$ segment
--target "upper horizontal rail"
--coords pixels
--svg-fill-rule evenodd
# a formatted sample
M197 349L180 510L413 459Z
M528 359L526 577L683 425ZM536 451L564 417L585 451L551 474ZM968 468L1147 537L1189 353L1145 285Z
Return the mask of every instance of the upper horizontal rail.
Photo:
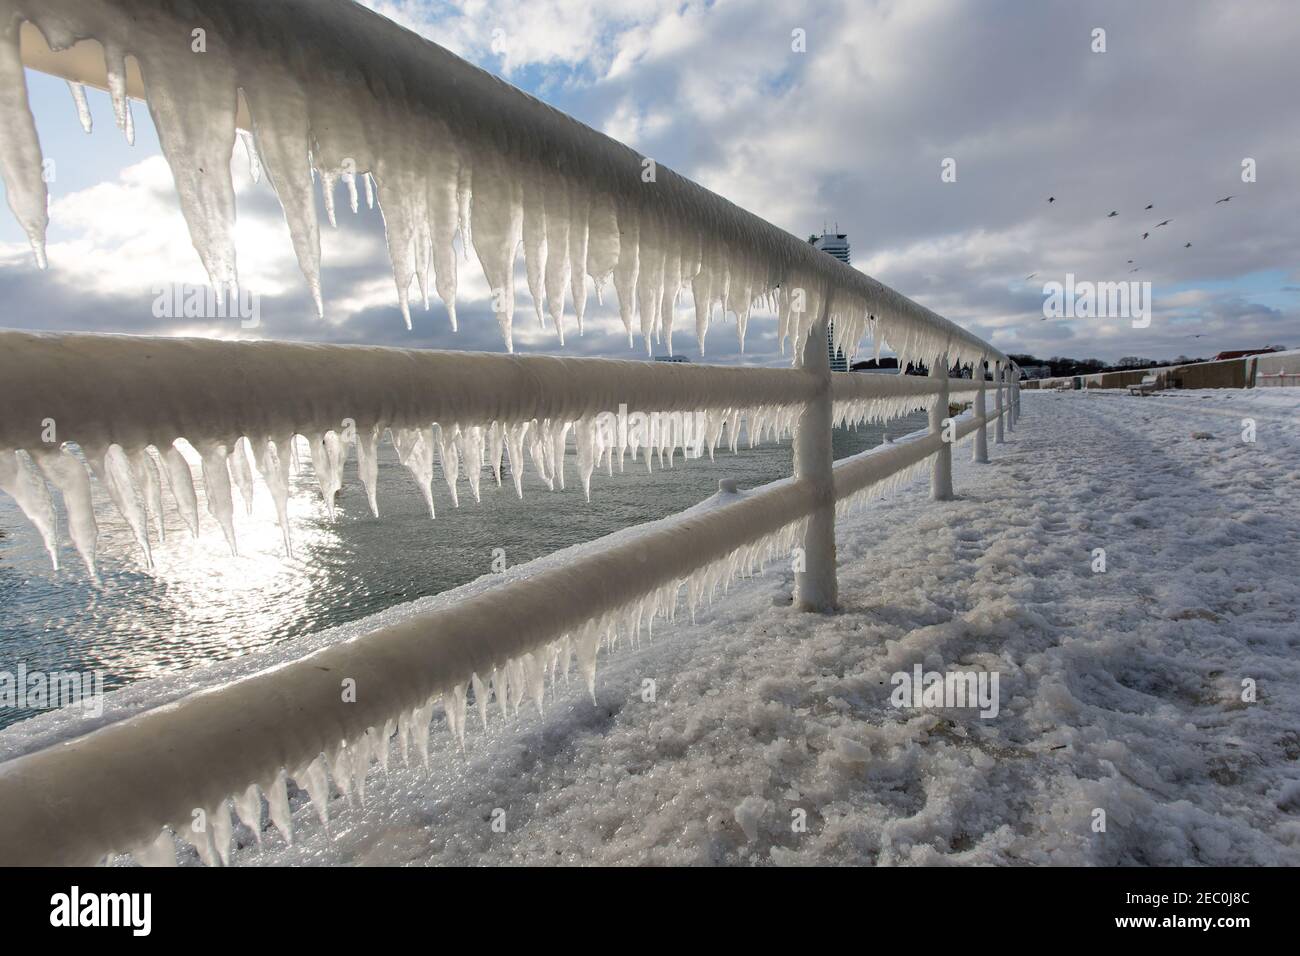
M612 273L625 322L639 310L643 334L673 330L669 303L686 284L696 294L698 330L706 329L715 304L740 316L741 336L751 303L762 296L807 287L809 317L829 295L837 330L851 351L865 331L906 357L931 359L947 351L954 362L1005 357L990 344L894 290L659 164L647 180L645 157L350 0L192 0L179 6L169 0L0 0L0 16L10 24L14 58L81 82L118 87L118 100L134 89L151 100L163 150L184 188L179 192L197 249L214 282L234 279L234 191L214 157L228 158L239 121L252 127L265 165L293 227L295 248L313 294L319 297L320 252L307 151L327 184L368 171L378 184L401 303L421 264L431 240L438 290L453 308L455 285L451 237L472 216L475 247L491 285L511 290L499 319L510 342L515 245L521 237L528 248L530 215L537 230L565 224L549 243L550 253L600 282ZM43 247L46 212L38 163L15 166L19 217L36 247ZM14 142L39 157L39 146L26 111L7 103ZM78 40L100 42L108 65L102 73ZM206 53L192 56L188 39L196 26L206 30ZM546 298L564 298L546 276ZM187 125L179 118L194 110L203 114ZM806 335L807 320L791 330Z
M0 449L39 446L47 419L55 420L59 441L104 443L110 440L129 449L197 437L230 442L239 437L262 438L336 430L346 417L362 426L421 427L433 422L471 424L549 419L568 421L617 410L674 412L796 405L809 401L819 386L817 378L806 370L354 346L0 330ZM837 402L933 396L939 386L927 376L833 373L832 396ZM979 387L978 381L950 379L950 392Z
M128 449L199 436L227 442L241 436L262 438L338 429L346 417L362 426L421 427L433 422L473 424L549 418L568 422L625 406L632 411L686 411L801 404L819 387L815 376L801 369L732 367L676 363L275 342L0 331L0 449L39 446L44 420L54 419L60 441L112 441Z

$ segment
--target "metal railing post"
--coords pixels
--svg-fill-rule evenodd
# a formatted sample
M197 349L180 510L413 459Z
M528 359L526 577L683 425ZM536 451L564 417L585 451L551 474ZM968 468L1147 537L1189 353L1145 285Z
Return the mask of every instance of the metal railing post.
M995 398L995 411L997 415L995 426L995 444L1004 444L1004 397L1003 393L1004 371L1000 360L995 363L995 372L994 377L996 393Z
M1009 363L1004 372L1006 384L1006 407L1007 431L1015 431L1016 411L1014 397L1014 366Z
M942 435L945 431L945 421L949 419L949 381L948 355L945 351L930 367L929 376L937 381L939 389L933 400L929 415L929 430L931 435ZM933 460L931 480L931 499L937 501L944 501L953 499L952 468L952 443L955 438L955 432L950 440L946 438Z
M809 517L803 545L802 570L796 570L794 604L799 610L825 612L834 611L838 600L835 535L835 503L832 442L833 412L828 345L828 330L830 295L828 289L824 295L820 314L810 331L804 347L803 368L820 379L821 387L816 396L808 401L801 414L794 442L794 471L796 478L813 483L815 505Z
M973 373L978 375L979 385L974 408L976 416L980 419L980 423L975 433L972 445L972 460L976 463L988 463L987 430L987 425L983 420L986 414L986 388L985 384L986 368L986 358L982 357L975 367Z

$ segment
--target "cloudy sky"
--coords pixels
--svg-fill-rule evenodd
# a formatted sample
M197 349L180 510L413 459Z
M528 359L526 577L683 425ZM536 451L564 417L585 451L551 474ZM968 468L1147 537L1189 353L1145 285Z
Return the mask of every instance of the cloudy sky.
M369 6L801 237L835 224L851 238L854 265L1012 352L1090 357L1209 355L1221 349L1300 344L1300 21L1294 0L1047 2L1036 0L827 0L682 2L678 0L370 0ZM30 98L46 156L54 160L48 271L39 273L12 216L0 221L0 294L8 327L307 339L449 348L502 349L478 268L462 267L461 332L452 334L440 303L414 314L415 330L406 332L398 312L378 212L341 216L338 230L322 227L326 320L315 317L273 192L250 181L241 147L233 158L239 199L238 250L243 286L261 294L262 327L244 332L232 320L156 320L151 310L155 285L204 282L145 109L136 105L137 145L123 143L104 93L90 92L95 131L83 134L65 82L29 72ZM1069 274L1083 281L1151 281L1155 317L1145 330L1124 319L1043 319L1043 283ZM628 357L621 321L608 298L567 352ZM710 334L710 361L777 362L773 322L754 321L742 359L725 329ZM520 351L556 350L552 335L535 330L522 282L515 340ZM956 181L942 181L944 160L955 160ZM1096 29L1105 30L1105 52L1093 52ZM1257 181L1243 182L1243 161L1250 159Z

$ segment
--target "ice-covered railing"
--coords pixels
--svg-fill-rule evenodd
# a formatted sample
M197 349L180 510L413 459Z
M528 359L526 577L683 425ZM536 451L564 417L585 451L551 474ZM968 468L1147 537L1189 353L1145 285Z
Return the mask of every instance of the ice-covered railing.
M96 520L89 477L97 478L138 542L145 565L166 535L164 492L171 497L189 533L199 529L200 493L176 441L186 440L201 457L202 498L235 552L235 495L251 505L255 480L263 480L276 505L286 552L293 552L288 514L289 470L298 435L306 439L316 479L329 514L351 453L373 514L380 513L376 485L379 442L388 437L434 514L433 481L440 470L455 504L462 479L477 500L484 462L500 486L503 462L508 460L516 494L523 495L522 475L530 465L546 485L563 489L570 446L586 493L595 469L622 470L627 456L664 457L713 450L724 439L735 451L743 426L751 440L795 434L801 409L819 390L819 378L808 369L763 369L311 344L0 331L0 489L11 495L40 532L57 569L62 525L93 578L96 572ZM932 403L938 386L924 377L843 373L832 377L837 424L886 421ZM59 491L65 514L61 522L50 489ZM78 445L88 470L64 445Z
M973 433L975 461L987 461L986 423L1014 424L1019 398L998 350L879 283L350 2L295 0L0 0L0 161L11 204L43 263L47 200L35 130L25 96L22 64L67 77L84 120L82 82L109 88L119 125L131 135L130 95L147 99L198 253L217 287L236 281L229 160L237 133L278 192L307 283L319 302L319 243L314 188L319 180L331 218L335 183L378 194L403 313L412 281L426 292L430 267L454 323L456 239L479 255L510 345L515 249L522 242L537 316L562 332L567 293L580 323L591 278L597 291L612 277L628 333L670 342L679 294L690 286L700 343L718 306L736 315L741 338L754 303L767 303L801 368L746 369L275 343L0 333L0 484L36 524L57 563L60 524L50 487L60 491L69 535L93 574L97 529L90 490L92 474L134 531L145 560L161 534L165 487L190 530L197 528L199 492L178 441L197 449L205 503L234 547L234 488L247 500L255 480L268 485L291 549L285 505L289 459L303 437L328 507L352 446L373 512L378 441L387 434L429 502L436 464L455 498L460 469L475 496L484 460L500 483L503 454L517 484L528 459L547 484L562 486L570 436L582 479L629 453L685 448L684 431L609 428L611 412L700 414L699 446L767 434L794 437L794 477L746 494L727 489L709 506L600 540L559 562L529 566L484 593L0 764L0 863L91 861L125 851L148 863L174 861L173 831L209 862L227 859L235 814L260 837L270 825L292 837L291 777L325 819L332 789L362 795L373 763L424 749L438 702L453 733L464 734L467 699L512 710L576 661L591 681L599 648L675 612L682 591L691 609L766 557L801 549L794 604L805 611L836 607L834 512L931 464L933 498L951 498L951 447ZM834 424L883 420L928 406L929 430L831 467ZM829 373L826 331L833 320L837 344L852 355L862 335L932 369L930 378ZM339 692L340 673L367 689L345 705ZM994 372L995 411L985 413L985 361ZM973 411L954 421L950 402L970 394ZM975 368L975 380L949 380L952 364ZM188 825L197 810L213 823L199 833Z
M0 764L0 865L92 863L117 853L132 853L141 864L173 864L180 841L191 843L206 863L229 862L234 827L242 822L261 842L273 828L291 842L294 829L289 780L304 792L324 824L334 792L364 801L367 781L377 765L386 774L395 752L403 762L427 758L428 735L439 704L448 730L464 739L471 697L485 727L492 709L508 715L528 699L543 707L547 682L567 677L575 664L593 688L599 649L635 639L659 617L673 617L684 597L689 611L768 559L788 555L819 503L813 480L790 478L747 492L725 487L716 498L676 516L632 529L566 552L564 560L522 565L510 579L466 599L223 685L205 690ZM1015 400L990 415L979 415L975 409L945 423L951 434L925 430L835 464L832 485L841 510L892 487L1017 406ZM340 693L340 678L356 681L355 701ZM196 810L208 825L195 828Z
M764 304L777 314L779 339L797 356L813 322L827 310L839 346L852 356L866 333L904 358L930 362L946 349L953 363L1005 358L962 328L759 218L349 0L0 0L0 162L11 206L43 265L48 203L36 129L26 101L23 64L68 78L82 122L89 127L83 84L109 89L118 125L132 136L131 96L146 99L197 252L216 288L225 289L238 280L234 245L235 195L228 167L237 138L279 195L301 270L321 311L319 230L315 193L319 182L329 219L335 216L335 187L342 183L355 210L360 187L382 207L399 306L408 323L412 284L427 304L431 273L454 328L458 279L454 241L475 252L490 286L504 341L511 346L516 250L522 244L537 321L551 322L563 341L567 298L580 331L588 296L612 279L627 334L671 344L679 297L690 289L699 347L718 308L735 315L742 347L751 309Z

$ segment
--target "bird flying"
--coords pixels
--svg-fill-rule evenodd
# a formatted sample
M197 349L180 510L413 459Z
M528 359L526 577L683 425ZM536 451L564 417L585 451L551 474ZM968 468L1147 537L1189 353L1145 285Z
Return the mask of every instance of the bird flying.
M1230 195L1219 200L1217 200L1215 204L1225 203L1229 201L1234 197Z
M1141 238L1144 240L1148 238L1150 234L1149 232L1144 232Z
M1173 220L1167 219L1156 225L1156 228L1162 227L1169 224Z
M1153 209L1154 204L1152 203L1144 207L1145 210L1149 210Z
M1107 218L1117 217L1118 213L1117 211L1112 211L1108 214Z

